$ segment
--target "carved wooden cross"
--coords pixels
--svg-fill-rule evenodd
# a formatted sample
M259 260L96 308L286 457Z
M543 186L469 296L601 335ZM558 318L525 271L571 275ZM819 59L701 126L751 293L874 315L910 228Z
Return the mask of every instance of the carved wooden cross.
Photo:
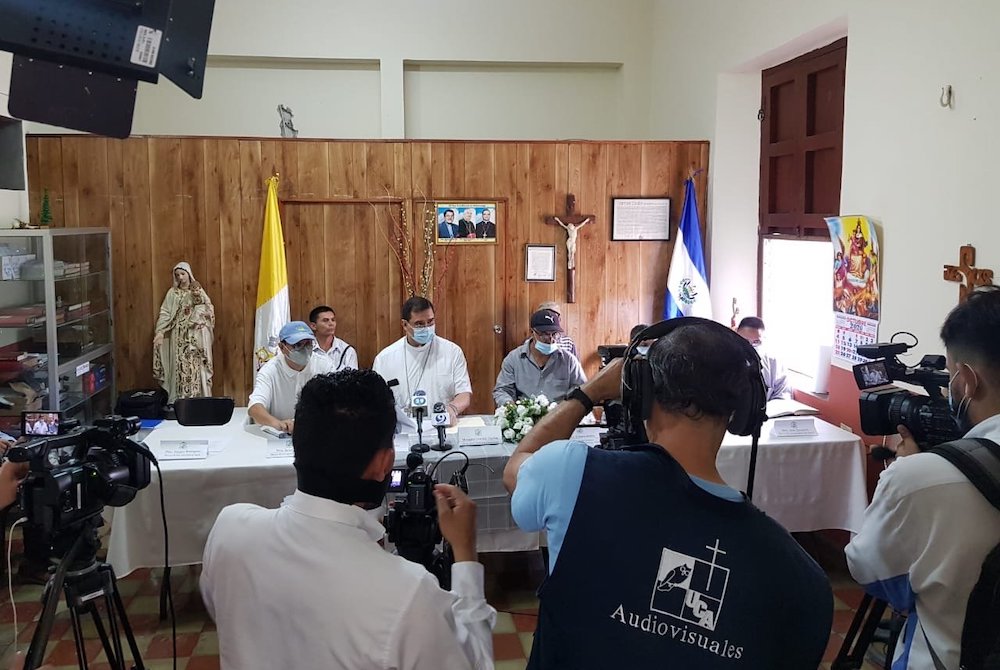
M579 214L575 212L576 199L574 194L566 194L566 214L546 217L545 224L558 226L566 230L567 236L566 244L567 250L567 303L575 303L575 286L576 248L579 229L595 220L595 216L591 214Z
M973 268L975 261L975 248L970 245L960 247L960 261L958 266L944 265L943 278L948 281L960 282L959 293L959 303L964 302L970 293L978 287L993 284L993 270Z

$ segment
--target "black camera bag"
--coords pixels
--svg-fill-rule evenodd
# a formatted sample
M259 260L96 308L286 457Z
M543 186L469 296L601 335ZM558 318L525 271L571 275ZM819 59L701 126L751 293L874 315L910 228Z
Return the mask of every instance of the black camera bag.
M982 565L980 575L969 597L961 638L961 652L960 669L965 670L1000 670L1000 542L988 554ZM994 507L1000 510L1000 446L990 440L979 438L966 438L937 445L928 451L944 458L958 468ZM936 668L944 667L928 641L928 646Z
M159 388L155 389L136 389L127 391L119 395L115 408L115 413L122 416L137 416L141 419L164 419L166 415L166 408L168 397L166 390Z

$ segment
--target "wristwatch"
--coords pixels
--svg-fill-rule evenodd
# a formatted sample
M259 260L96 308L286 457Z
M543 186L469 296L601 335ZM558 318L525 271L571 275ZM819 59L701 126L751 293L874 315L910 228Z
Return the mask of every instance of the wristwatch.
M577 386L566 395L566 399L568 400L572 399L578 401L584 408L586 413L590 413L593 409L594 403L590 397L578 386Z

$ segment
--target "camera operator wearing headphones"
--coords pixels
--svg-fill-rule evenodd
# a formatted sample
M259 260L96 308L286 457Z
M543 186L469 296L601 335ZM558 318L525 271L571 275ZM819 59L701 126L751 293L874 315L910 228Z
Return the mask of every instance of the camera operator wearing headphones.
M655 398L645 427L650 443L617 451L598 449L568 439L592 404L621 398L623 360L616 359L543 418L521 442L504 470L504 484L512 494L512 514L522 530L547 530L551 572L539 591L540 611L529 668L738 668L802 670L820 665L829 634L834 601L826 576L785 530L724 483L716 467L716 458L731 418L751 396L751 368L757 361L748 344L719 324L691 318L656 340L648 352Z
M205 606L217 624L222 669L322 668L328 670L364 668L401 670L493 668L492 631L496 613L485 601L483 566L476 561L475 505L457 486L437 485L434 491L441 533L453 546L452 592L443 591L423 566L388 553L378 544L385 529L364 510L378 507L385 497L395 456L393 436L396 421L393 396L382 377L372 371L348 369L316 376L304 385L295 412L294 450L298 487L277 510L249 504L230 505L219 514L205 547L201 587Z
M909 615L901 643L896 646L895 670L958 669L968 600L985 558L1000 538L1000 514L958 469L938 454L921 452L907 430L901 425L898 430L904 439L895 452L898 458L882 472L861 529L845 550L852 575L868 592ZM946 352L946 366L950 375L949 402L956 423L967 438L985 438L1000 443L1000 289L990 287L976 291L949 313L940 333Z

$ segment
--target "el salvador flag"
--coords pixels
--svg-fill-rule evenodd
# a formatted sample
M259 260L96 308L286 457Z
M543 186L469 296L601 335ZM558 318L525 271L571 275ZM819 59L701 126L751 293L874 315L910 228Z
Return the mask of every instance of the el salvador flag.
M668 319L685 316L694 316L712 319L712 309L707 279L693 179L689 178L685 183L685 199L668 275L666 299L664 307L663 318Z

